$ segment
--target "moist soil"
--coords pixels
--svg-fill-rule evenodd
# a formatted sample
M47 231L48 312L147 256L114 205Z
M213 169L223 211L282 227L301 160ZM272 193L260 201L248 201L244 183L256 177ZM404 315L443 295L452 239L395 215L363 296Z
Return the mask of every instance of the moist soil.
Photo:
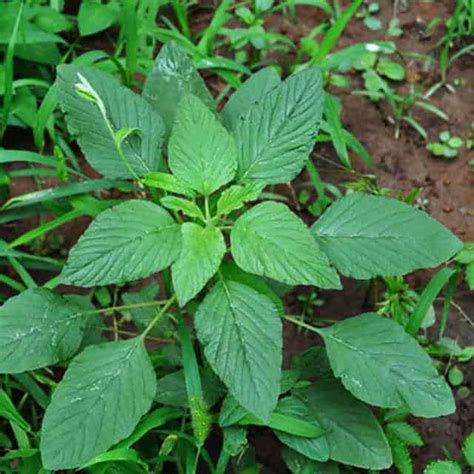
M464 148L456 159L434 159L426 149L424 142L412 128L402 126L400 138L394 139L394 127L390 120L390 110L383 105L371 103L366 98L350 93L355 89L362 89L361 75L353 74L351 88L331 90L343 101L343 125L362 142L374 159L376 166L370 170L352 156L357 172L375 175L379 186L406 193L416 188L422 188L421 196L426 210L465 241L474 241L474 167L467 164L474 157ZM447 18L453 9L454 0L409 2L398 14L404 35L397 38L385 38L382 32L369 31L360 20L353 20L343 34L338 47L344 47L357 42L389 39L396 42L401 53L436 53L436 44L442 34L442 28L437 28L429 38L423 34L425 26L435 17ZM429 113L415 112L415 116L428 132L430 139L436 140L440 131L448 130L454 135L466 138L470 136L474 105L473 97L474 63L470 55L457 61L449 72L449 82L460 78L464 84L451 92L443 87L430 100L449 115L449 124ZM414 449L414 472L419 474L430 461L445 458L448 451L454 458L459 457L461 443L474 427L474 407L473 396L463 399L456 395L457 410L455 414L437 419L411 419L421 432L426 446ZM344 290L323 292L317 295L323 300L322 306L317 307L313 318L338 320L374 309L374 288L365 283L344 279ZM287 35L296 43L324 19L319 9L308 7L297 7L298 21L296 25L282 15L274 15L267 20L269 30ZM280 456L280 445L272 433L263 429L252 429L249 438L256 449L257 458L267 473L283 473L288 472ZM318 146L313 157L324 181L341 184L353 181L356 175L341 170L337 157L330 146ZM288 368L292 356L322 341L314 334L299 331L295 326L284 324L284 364ZM474 344L472 328L457 308L451 308L446 335L458 341L462 346ZM429 68L418 58L409 58L404 60L408 71L408 81L428 86L438 81L436 63ZM69 249L77 240L90 221L85 218L62 227L56 232L64 249ZM9 241L39 223L39 218L31 218L1 227L0 238ZM463 283L457 289L454 301L468 317L474 318L474 296ZM288 196L290 203L305 221L312 222L315 218L298 206L294 198L294 191L309 180L304 172L295 182L293 192L286 187L280 190ZM6 136L5 148L33 148L28 132L10 132ZM208 23L212 13L208 5L199 4L191 18L193 29L200 29ZM38 189L32 179L22 178L11 184L11 197ZM287 311L291 314L299 314L303 308L299 297L307 291L297 288L287 298ZM422 288L434 272L425 270L408 276L411 285L416 289ZM386 26L393 13L393 1L382 0L379 17ZM474 391L473 363L463 366L467 386ZM223 84L214 76L208 76L207 81L214 93L222 90ZM104 39L92 37L93 48L109 49ZM281 64L289 66L293 58L289 55L277 58ZM41 274L36 275L40 282L52 276ZM399 88L401 93L406 92L408 87L406 83ZM44 183L45 188L56 184L52 181ZM73 11L77 2L68 2Z

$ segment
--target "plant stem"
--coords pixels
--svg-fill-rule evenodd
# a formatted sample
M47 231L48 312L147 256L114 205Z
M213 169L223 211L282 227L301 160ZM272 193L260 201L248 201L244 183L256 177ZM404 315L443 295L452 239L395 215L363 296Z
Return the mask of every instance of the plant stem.
M145 338L147 335L158 321L162 318L168 309L175 303L176 299L176 295L172 295L167 301L158 313L149 324L142 333L141 337Z
M296 325L321 335L321 330L303 321L298 320L298 319L288 315L283 315L282 318Z

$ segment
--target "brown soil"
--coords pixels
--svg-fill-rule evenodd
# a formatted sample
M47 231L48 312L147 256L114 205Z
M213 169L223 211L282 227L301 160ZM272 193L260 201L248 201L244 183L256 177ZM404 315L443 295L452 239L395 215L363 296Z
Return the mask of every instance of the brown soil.
M466 163L473 158L464 148L458 158L451 160L434 159L425 148L425 144L411 128L403 127L399 140L394 139L394 127L388 120L389 110L382 106L376 106L363 97L351 94L351 90L361 87L360 77L355 74L352 78L353 87L347 90L332 90L343 102L343 123L367 148L376 162L376 168L369 173L377 175L378 185L405 192L418 188L423 188L422 198L427 200L427 210L465 241L474 241L474 168ZM414 420L423 435L426 445L415 453L415 473L420 473L429 461L445 457L444 448L457 457L462 442L474 425L473 397L463 399L457 398L457 412L451 416L433 420ZM465 138L469 136L474 106L472 99L474 83L473 63L461 58L450 71L449 79L463 78L467 83L452 93L443 88L431 99L450 116L450 122L446 123L431 114L419 113L416 116L428 131L431 139L435 140L440 131L448 129L454 134ZM399 14L404 33L400 38L391 38L403 53L415 52L430 53L443 30L437 29L431 38L421 39L420 28L436 16L447 17L455 2L446 0L429 2L412 2L408 10ZM373 298L367 284L344 280L344 290L340 292L323 292L324 305L316 310L316 318L340 319L373 309ZM298 21L296 26L280 15L270 18L270 27L275 31L285 34L297 43L300 37L309 33L324 17L319 9L308 7L297 7ZM279 456L279 445L271 433L264 430L253 430L250 438L257 448L258 458L270 473L287 472ZM299 332L294 326L284 325L284 364L288 366L292 356L321 341L314 334ZM341 183L353 179L351 175L339 172L335 164L338 160L331 147L321 146L315 159L324 180ZM473 330L460 315L459 311L452 309L446 334L464 345L474 345ZM370 31L358 20L353 20L342 36L339 46L344 47L356 42L383 39L383 34ZM59 232L66 248L70 248L87 225L88 219L60 227ZM2 227L0 237L8 241L37 225L37 219L29 219ZM412 76L431 84L437 81L436 68L425 70L419 60L405 59ZM455 295L455 302L472 318L474 314L474 297L462 284ZM7 148L34 148L23 142L31 140L29 136L8 133L5 144ZM25 178L14 182L11 195L19 195L35 189L33 181ZM302 308L298 296L303 291L295 290L287 299L289 313L297 314ZM380 17L386 26L392 16L392 0L382 0ZM415 288L420 288L426 282L431 272L420 272L409 277ZM192 23L199 25L208 23L210 14L207 8L199 11ZM465 369L467 384L474 391L473 363ZM214 77L210 77L213 90L220 90L222 85ZM354 158L360 172L368 172L366 168ZM303 213L302 217L309 222L315 218ZM284 64L290 64L292 59L281 58Z

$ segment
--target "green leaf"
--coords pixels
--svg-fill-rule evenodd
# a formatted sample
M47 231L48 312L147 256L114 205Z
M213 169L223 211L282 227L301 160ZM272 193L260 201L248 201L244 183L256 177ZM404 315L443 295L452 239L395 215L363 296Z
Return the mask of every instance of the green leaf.
M20 428L25 431L30 431L31 429L28 423L24 419L19 412L5 391L0 390L0 418L6 419L15 424Z
M329 444L326 436L310 437L305 438L277 430L275 433L281 442L303 455L312 460L326 462L329 458ZM315 414L310 411L304 401L295 397L287 397L279 401L277 408L277 412L299 418L313 424L321 429L321 426L317 419Z
M240 180L259 180L265 183L272 184L289 182L300 172L314 144L314 138L318 130L323 110L323 94L321 77L319 68L314 67L293 75L288 79L265 94L261 100L253 105L244 117L240 119L234 131L238 154L238 176Z
M336 272L329 265L327 258L321 251L303 222L287 208L284 204L272 202L265 202L254 207L241 216L236 222L231 232L232 255L239 266L247 272L265 276L292 285L304 284L317 286L323 288L340 288L340 282Z
M61 282L86 287L132 281L160 271L172 264L179 255L181 244L180 228L163 208L150 202L138 200L129 200L105 211L96 218L70 251L69 257L61 275Z
M267 67L254 74L247 80L232 94L221 113L222 120L227 129L233 130L237 127L239 122L244 118L253 105L261 101L266 93L273 89L280 84L280 78L274 67Z
M111 450L104 453L98 455L81 467L81 469L89 468L95 465L107 462L125 462L140 465L144 469L148 468L144 462L140 460L139 454L136 450L128 448L116 448Z
M397 437L393 435L388 434L387 437L392 453L394 465L398 470L401 474L413 474L413 465L411 459L410 452L406 444Z
M198 338L204 347L204 353L212 368L223 381L231 393L242 406L262 420L267 421L276 405L280 387L282 339L282 326L277 307L268 297L245 285L234 281L221 280L209 293L199 307L194 319Z
M120 9L119 5L114 2L110 2L109 4L104 4L91 0L82 1L78 15L78 20L79 32L81 36L91 35L102 31L108 28L116 22L119 18Z
M465 440L463 444L463 449L462 447L464 457L467 463L470 467L474 467L474 432L472 432Z
M181 225L182 241L182 247L180 255L172 267L172 275L173 285L180 305L183 306L198 293L218 270L226 249L224 239L222 233L218 228L210 226L204 228L197 224L188 222Z
M201 100L194 96L188 95L181 100L176 114L176 118L169 144L169 166L175 176L186 185L203 195L208 195L233 179L236 169L236 152L234 140L219 122L216 117Z
M189 217L205 221L205 218L201 210L198 205L191 201L181 198L173 196L164 196L159 202L166 208L178 212L182 212Z
M208 108L215 109L215 104L212 96L206 87L204 82L192 63L185 50L173 42L169 42L162 47L155 61L154 67L152 71L148 76L144 87L143 96L153 107L158 112L165 122L167 133L169 135L174 122L177 107L183 97L188 94L193 94L202 100Z
M223 444L223 449L231 456L237 456L244 450L248 443L247 438L247 428L243 426L229 426L222 429L224 437Z
M147 186L164 190L173 193L185 195L189 197L194 197L195 193L182 184L176 177L171 174L158 172L151 172L144 176L143 183Z
M474 261L466 266L465 276L467 284L471 291L474 291Z
M340 383L334 380L320 382L299 390L294 393L307 405L308 409L317 419L325 431L330 451L330 458L336 461L362 468L371 469L387 469L392 463L391 451L382 429L371 412L365 405L354 398L344 389Z
M352 193L335 202L311 228L312 232L321 248L342 274L359 279L370 279L381 275L394 276L406 274L417 269L436 266L453 256L460 248L462 244L451 232L425 213L402 202L384 197L367 195L360 193Z
M242 207L245 202L256 200L262 191L262 186L256 183L254 183L246 186L234 185L223 191L217 203L217 216L226 215L233 211Z
M86 323L82 308L47 289L36 288L27 290L17 296L8 299L0 309L0 373L19 373L51 365L71 357L77 350L81 343L83 329Z
M382 317L375 313L368 313L348 319L320 331L324 339L331 367L335 375L340 378L345 387L355 396L368 404L389 408L407 407L414 415L422 417L436 417L453 413L455 409L454 400L450 389L446 382L438 373L431 359L423 349L397 322Z
M442 461L436 461L431 463L427 466L423 472L425 474L462 474L461 466L454 461L444 460Z
M144 99L122 85L112 76L95 68L70 64L58 66L58 92L60 105L67 116L68 129L76 138L89 163L101 174L109 178L132 178L129 167L138 177L157 170L161 161L161 147L164 131L164 125L161 118ZM118 151L114 135L121 129L137 129L141 132L131 134L120 144L121 151L128 163L128 167ZM79 82L85 80L92 89L88 94L94 93L94 101L84 98L84 85ZM105 113L107 121L103 118Z
M125 305L134 305L157 300L160 287L158 283L151 283L137 291L122 293L122 300ZM133 308L128 310L135 324L140 328L145 328L157 314L158 306L147 306L145 307L141 307ZM160 326L159 322L153 327L152 334L155 329ZM161 321L165 322L165 320Z
M127 340L105 343L87 348L73 360L64 377L53 393L51 404L47 408L43 423L40 447L44 468L53 470L78 468L119 441L131 435L140 419L149 409L156 391L156 381L154 371L141 337Z
M388 60L383 61L381 59L377 65L376 69L378 73L387 77L392 80L400 81L405 78L405 68L401 65L395 62Z
M284 446L282 452L282 457L290 471L294 474L341 474L337 463L331 462L325 462L323 463L310 460L309 458L288 447Z
M387 424L386 429L389 433L394 435L406 444L410 446L416 446L420 447L424 444L422 439L418 432L414 427L409 424L405 422L398 421L394 421Z

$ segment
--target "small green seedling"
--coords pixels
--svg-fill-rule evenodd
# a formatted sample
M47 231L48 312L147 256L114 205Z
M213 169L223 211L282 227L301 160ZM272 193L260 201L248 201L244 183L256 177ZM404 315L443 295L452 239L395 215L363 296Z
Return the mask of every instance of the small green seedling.
M363 6L360 10L356 15L356 17L361 18L365 26L369 29L373 31L377 31L382 29L382 23L380 19L375 16L376 14L380 12L380 6L379 2L371 1L371 2Z
M457 136L452 136L449 131L444 131L439 134L439 142L432 142L427 145L427 149L431 152L433 156L451 159L457 157L461 148L462 148L465 143L463 139Z

